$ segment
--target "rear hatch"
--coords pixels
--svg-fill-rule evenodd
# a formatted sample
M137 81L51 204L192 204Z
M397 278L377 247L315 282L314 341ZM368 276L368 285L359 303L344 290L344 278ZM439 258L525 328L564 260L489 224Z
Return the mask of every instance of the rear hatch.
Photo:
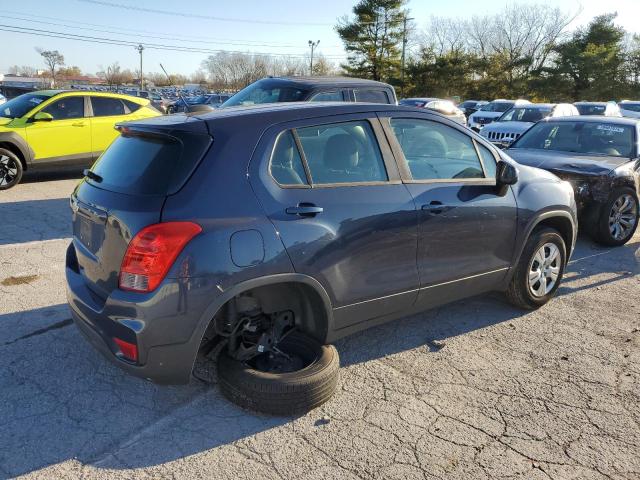
M119 126L121 134L100 157L74 191L71 197L73 232L73 243L76 253L78 269L88 286L95 294L104 299L118 286L118 274L129 242L143 227L162 221L162 210L166 197L177 192L193 173L208 150L212 141L205 122L180 115L159 117Z

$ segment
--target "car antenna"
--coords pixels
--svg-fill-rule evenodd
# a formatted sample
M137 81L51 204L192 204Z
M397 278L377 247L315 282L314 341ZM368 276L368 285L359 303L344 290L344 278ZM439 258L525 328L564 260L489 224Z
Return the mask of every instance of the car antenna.
M176 92L178 96L188 110L189 107L186 101L182 96L178 88L176 88ZM172 85L172 81L171 78L161 63L160 62L160 66L162 70L167 77L169 81L169 84Z
M214 110L209 107L207 108L201 108L206 106L197 105L193 106L188 104L182 96L176 87L176 92L178 96L185 106L186 112L189 113L206 111L206 112ZM160 64L161 68L167 77L171 85L172 81L171 78L161 63Z

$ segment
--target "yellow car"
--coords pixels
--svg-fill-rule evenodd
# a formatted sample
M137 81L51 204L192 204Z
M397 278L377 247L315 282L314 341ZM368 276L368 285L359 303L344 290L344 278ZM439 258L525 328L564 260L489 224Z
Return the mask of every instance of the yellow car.
M79 91L47 90L25 94L0 105L0 190L10 188L20 182L24 170L74 168L91 165L119 134L114 128L116 123L162 115L145 99L121 94Z

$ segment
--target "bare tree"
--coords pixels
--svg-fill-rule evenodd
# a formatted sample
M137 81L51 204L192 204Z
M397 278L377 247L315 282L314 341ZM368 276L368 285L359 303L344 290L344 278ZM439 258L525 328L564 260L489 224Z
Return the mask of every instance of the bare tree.
M55 86L56 82L56 76L58 68L65 65L64 60L64 56L56 50L44 50L41 48L36 48L36 51L42 56L47 67L49 71L52 81L52 86Z
M118 62L114 62L113 64L109 65L105 68L101 66L101 71L97 72L97 76L105 80L105 81L110 87L120 85L122 77L121 72L121 68Z

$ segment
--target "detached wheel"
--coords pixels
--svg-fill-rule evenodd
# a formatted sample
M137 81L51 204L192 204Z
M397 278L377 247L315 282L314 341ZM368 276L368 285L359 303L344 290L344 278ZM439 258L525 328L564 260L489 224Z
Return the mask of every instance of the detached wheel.
M603 206L595 230L594 240L599 243L608 246L620 246L628 242L633 236L637 228L639 220L639 214L638 199L633 189L624 187L615 190Z
M20 159L12 152L8 150L0 148L0 190L5 190L13 187L19 183L23 174L23 168Z
M542 228L533 232L526 244L507 291L507 297L511 303L518 307L531 310L536 309L544 305L553 297L561 282L566 264L566 248L563 238L556 230L549 228Z
M331 345L323 345L300 332L294 331L283 339L276 347L283 353L263 354L247 362L240 362L228 356L225 348L218 357L218 378L221 391L228 399L244 408L273 415L289 415L308 411L319 406L329 400L336 390L339 376L339 358L337 350Z

